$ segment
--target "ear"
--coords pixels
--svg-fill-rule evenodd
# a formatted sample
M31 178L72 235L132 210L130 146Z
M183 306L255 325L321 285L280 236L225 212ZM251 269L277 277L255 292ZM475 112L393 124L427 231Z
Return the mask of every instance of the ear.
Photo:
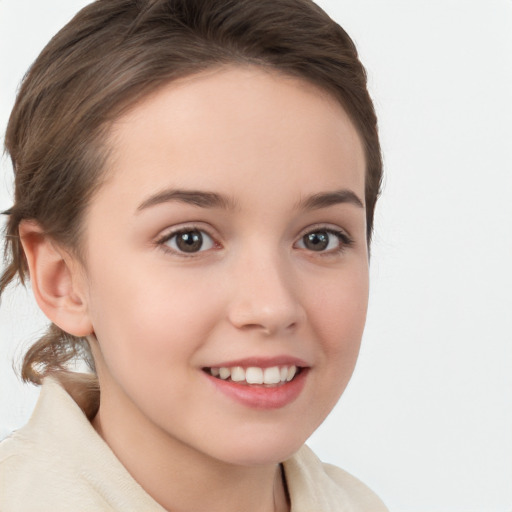
M86 336L94 332L88 314L85 281L80 263L48 236L44 232L37 222L24 220L20 223L19 234L29 269L31 284L35 298L41 310L56 325L69 334L80 337Z

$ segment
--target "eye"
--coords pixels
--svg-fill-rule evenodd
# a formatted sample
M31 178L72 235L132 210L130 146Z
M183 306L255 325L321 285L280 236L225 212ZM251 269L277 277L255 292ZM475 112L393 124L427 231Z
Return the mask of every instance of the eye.
M215 244L212 238L205 231L197 229L184 229L169 235L159 242L160 244L168 246L172 250L179 253L196 253L208 250L213 248Z
M352 243L351 239L343 232L330 229L316 229L318 230L311 231L302 236L297 243L297 247L311 251L318 252L339 252Z

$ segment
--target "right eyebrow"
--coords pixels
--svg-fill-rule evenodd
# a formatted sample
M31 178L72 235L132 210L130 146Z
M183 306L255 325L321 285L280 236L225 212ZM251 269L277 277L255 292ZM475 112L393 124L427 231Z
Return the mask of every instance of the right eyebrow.
M363 201L356 195L356 193L349 189L335 190L337 191L317 193L303 199L299 202L298 207L302 209L311 210L326 208L338 204L351 204L360 208L365 208Z
M203 208L211 208L234 209L235 205L234 201L230 198L214 192L178 189L166 189L155 194L146 199L138 206L137 211L138 212L156 205L173 201L177 201L186 203Z

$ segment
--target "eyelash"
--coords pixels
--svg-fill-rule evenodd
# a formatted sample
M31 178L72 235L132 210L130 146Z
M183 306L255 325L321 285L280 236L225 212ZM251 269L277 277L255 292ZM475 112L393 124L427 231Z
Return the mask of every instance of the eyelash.
M220 244L216 242L215 238L204 229L197 226L192 225L178 228L172 231L167 233L156 241L156 245L162 248L166 252L186 258L197 257L197 255L205 251L206 250L201 250L194 252L187 253L187 252L174 249L167 245L173 238L179 236L177 235L193 232L200 232L203 236L206 235L212 242L212 248L220 248Z
M298 247L302 250L325 257L339 254L343 252L354 244L354 240L344 231L327 227L323 225L308 227L300 236L294 246L303 241L306 236L317 233L327 233L336 237L339 242L339 246L328 251L317 251L311 250L306 247ZM212 241L212 248L217 249L221 247L220 243L216 242L215 238L204 229L197 226L192 225L179 228L167 233L156 241L156 245L160 247L165 251L172 254L187 258L194 257L203 252L210 250L210 248L188 253L184 251L174 249L168 246L168 242L178 235L193 232L198 232L207 237Z
M308 227L301 235L296 243L303 242L306 236L317 233L328 233L329 235L333 235L338 239L339 245L334 249L327 251L317 251L309 250L305 247L302 249L315 254L317 254L322 257L327 257L343 253L344 251L354 245L354 241L346 232L339 229L336 229L323 225Z

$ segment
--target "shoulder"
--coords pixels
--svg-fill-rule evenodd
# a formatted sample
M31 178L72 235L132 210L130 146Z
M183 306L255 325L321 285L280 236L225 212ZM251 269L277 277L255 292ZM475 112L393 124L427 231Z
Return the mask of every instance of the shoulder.
M0 442L0 508L1 512L28 511L41 511L52 510L56 511L73 510L79 504L85 504L89 510L105 510L104 503L95 497L95 493L87 493L80 481L77 469L77 460L66 448L59 449L60 439L55 439L52 418L47 417L46 411L42 411L39 403L39 410L36 410L28 424Z
M314 453L305 445L290 459L283 464L290 496L292 512L332 512L343 510L354 512L387 512L387 509L378 496L359 480L345 471L331 464L322 463Z
M70 475L69 467L59 454L48 450L29 435L25 426L0 443L0 509L4 512L16 511L22 509L28 511L45 510L45 506L55 499L57 501L62 498L62 493L55 489L64 489L62 474ZM74 505L66 500L66 506ZM58 504L56 510L64 510Z
M5 512L67 512L73 510L101 512L137 512L141 510L152 512L163 512L162 508L136 483L92 427L83 410L74 400L56 381L45 380L39 400L28 424L0 443L0 511Z

